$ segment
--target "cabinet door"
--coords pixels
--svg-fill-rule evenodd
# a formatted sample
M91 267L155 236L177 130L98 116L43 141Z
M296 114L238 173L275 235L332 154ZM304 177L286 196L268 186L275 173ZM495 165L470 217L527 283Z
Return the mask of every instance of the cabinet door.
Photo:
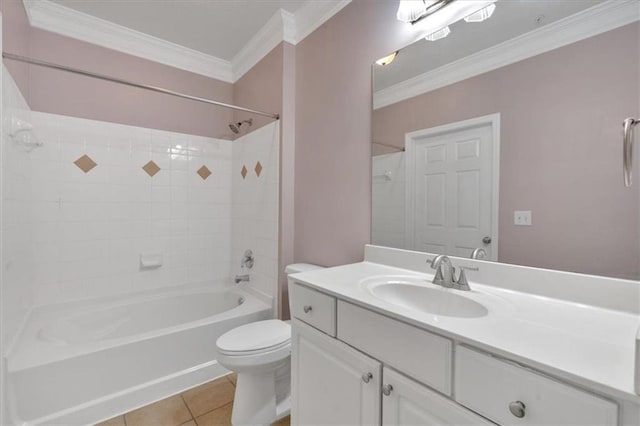
M383 374L382 422L384 426L399 425L405 426L466 425L494 425L488 421L424 386L385 366Z
M380 398L381 364L350 347L294 319L292 335L292 403L291 422L296 425L380 425Z

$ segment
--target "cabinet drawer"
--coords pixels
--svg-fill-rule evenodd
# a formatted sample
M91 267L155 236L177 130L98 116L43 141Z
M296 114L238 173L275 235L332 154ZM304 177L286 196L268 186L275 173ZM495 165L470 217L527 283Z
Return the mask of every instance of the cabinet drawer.
M451 378L452 344L450 340L395 320L373 312L342 301L338 301L338 338L390 366L447 395L451 395Z
M457 346L455 358L455 399L463 405L501 424L532 425L617 425L617 404L538 374L508 361L504 361L465 347ZM524 416L518 417L510 411L510 406L513 402L513 411ZM517 411L523 407L522 412Z
M303 286L295 282L289 290L291 300L292 316L293 316L322 331L331 336L336 336L336 300L335 298Z

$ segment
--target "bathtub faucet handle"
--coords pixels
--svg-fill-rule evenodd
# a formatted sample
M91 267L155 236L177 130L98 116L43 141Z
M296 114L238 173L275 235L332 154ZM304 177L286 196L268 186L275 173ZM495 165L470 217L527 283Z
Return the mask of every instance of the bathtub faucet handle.
M234 281L237 285L238 284L242 282L248 282L250 281L250 277L249 274L244 274L242 275L236 275L234 279Z
M241 261L241 267L250 269L253 267L254 263L254 259L253 255L252 250L248 249L245 252L243 257Z

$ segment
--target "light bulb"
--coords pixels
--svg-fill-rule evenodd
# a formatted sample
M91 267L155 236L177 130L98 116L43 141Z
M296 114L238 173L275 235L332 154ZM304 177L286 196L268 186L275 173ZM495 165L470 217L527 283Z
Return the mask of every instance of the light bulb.
M495 3L484 8L479 10L468 16L463 19L467 22L481 22L491 17L496 7Z
M425 37L426 40L431 41L436 41L442 39L446 37L450 34L451 31L448 25L446 27L429 34Z
M390 64L396 57L398 53L397 51L391 54L379 59L376 61L375 61L377 65L384 66Z

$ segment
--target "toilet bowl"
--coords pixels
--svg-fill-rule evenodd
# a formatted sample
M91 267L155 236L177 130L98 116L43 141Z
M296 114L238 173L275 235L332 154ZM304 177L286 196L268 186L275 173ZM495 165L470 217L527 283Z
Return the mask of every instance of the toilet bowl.
M237 426L244 425L267 425L290 414L290 375L291 329L289 322L273 319L246 324L233 329L224 334L217 340L218 362L228 369L237 373L237 381L232 416L232 424ZM304 264L288 265L285 271L287 275L322 268L316 265Z

